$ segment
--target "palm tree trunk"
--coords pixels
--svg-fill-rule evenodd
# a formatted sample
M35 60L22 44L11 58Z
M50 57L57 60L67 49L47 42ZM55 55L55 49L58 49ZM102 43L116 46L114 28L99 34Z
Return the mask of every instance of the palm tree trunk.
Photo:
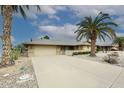
M5 5L3 8L3 39L2 37L3 41L2 39L3 43L3 49L2 60L1 64L4 65L10 64L11 58L11 27L12 13L12 6L10 5Z
M96 49L96 37L95 32L94 32L91 38L91 51L90 56L95 57L93 56L97 56L95 55Z

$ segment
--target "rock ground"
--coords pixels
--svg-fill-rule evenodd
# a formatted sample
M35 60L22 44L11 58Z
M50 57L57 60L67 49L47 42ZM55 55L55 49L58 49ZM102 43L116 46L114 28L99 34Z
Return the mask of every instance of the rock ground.
M106 62L105 63L103 59L106 55L107 57L107 54L112 54L110 53L117 52L119 55L118 60L118 64L113 64L111 65L115 65L119 66L124 67L124 51L110 51L106 53L100 52L96 53L96 57L90 57L89 54L81 55L75 55L74 57L82 58L85 59L93 61L100 62L107 64L110 64Z
M0 88L37 88L38 86L36 78L33 67L31 61L27 58L19 58L19 60L15 61L15 65L9 67L1 68L0 69ZM22 76L24 75L28 75L28 77L26 78L24 77ZM22 79L19 77L22 77L24 78Z

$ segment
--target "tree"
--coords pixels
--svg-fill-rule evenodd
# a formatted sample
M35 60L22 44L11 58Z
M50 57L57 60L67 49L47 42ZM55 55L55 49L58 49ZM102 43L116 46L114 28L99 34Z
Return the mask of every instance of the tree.
M3 19L3 37L2 35L3 49L2 60L1 65L4 65L11 64L12 59L11 58L11 37L10 39L11 35L11 25L13 13L19 13L24 17L22 18L26 19L26 16L25 9L30 10L28 5L23 6L25 5L1 5L0 8ZM38 6L36 6L39 11L40 9L40 7Z
M120 48L118 49L122 51L124 47L124 37L116 37L113 42L114 44L118 44L119 47Z
M97 56L95 55L96 47L96 41L98 37L100 40L104 40L105 42L105 37L107 37L111 39L114 39L116 36L114 29L113 30L112 26L116 27L117 25L116 23L112 22L111 17L110 18L109 14L104 13L100 12L94 19L90 16L91 17L85 17L84 20L82 20L78 25L77 23L78 29L74 32L77 33L77 38L75 38L79 41L83 39L81 38L86 38L88 42L89 40L91 44L91 51L90 56Z
M46 35L40 38L42 39L40 40L45 39L49 40L50 38L50 37Z

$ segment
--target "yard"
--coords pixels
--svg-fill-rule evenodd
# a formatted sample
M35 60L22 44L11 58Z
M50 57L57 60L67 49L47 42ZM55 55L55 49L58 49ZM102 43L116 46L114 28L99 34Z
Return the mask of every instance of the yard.
M31 65L31 60L28 59L24 57L23 58L19 58L19 60L15 61L15 65L9 67L1 68L0 69L0 88L34 88L38 87L37 82L33 68L32 63Z
M52 55L46 56L46 55L38 57L32 57L30 58L22 57L17 60L15 65L13 66L8 67L4 68L0 68L0 87L9 88L38 88L36 87L45 88L85 88L83 87L94 88L119 87L124 87L124 81L123 76L124 78L124 72L123 63L124 57L123 59L124 52L118 52L119 54L119 64L115 64L119 66L112 65L108 63L102 61L102 59L106 54L106 53L99 52L98 54L97 52L97 57L88 57L90 56L86 54L84 55L67 56L63 55ZM108 54L112 52L108 52L107 54ZM121 66L123 67L118 67Z
M119 66L124 67L124 56L123 58L124 54L124 51L108 51L107 53L103 53L102 51L95 54L98 56L94 57L89 57L89 54L81 55L76 55L73 57L80 58L84 59L98 62L107 64L107 62L104 62L104 57L107 56L107 55L115 52L118 53L119 56L117 60L118 62L118 64L112 64L115 65Z

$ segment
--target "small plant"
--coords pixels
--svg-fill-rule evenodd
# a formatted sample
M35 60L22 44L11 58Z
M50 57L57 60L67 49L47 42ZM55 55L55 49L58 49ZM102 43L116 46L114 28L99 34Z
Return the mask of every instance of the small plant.
M98 47L97 46L96 52L102 51L102 49Z
M19 49L13 49L12 52L12 58L15 60L17 60L21 53Z
M15 60L16 60L21 56L22 50L24 50L25 47L21 44L16 46L12 49L12 59Z
M84 52L74 52L73 55L77 55L84 54L90 54L90 52L88 51Z
M27 68L23 66L23 68L22 66L19 70L23 73L24 73L29 69Z

